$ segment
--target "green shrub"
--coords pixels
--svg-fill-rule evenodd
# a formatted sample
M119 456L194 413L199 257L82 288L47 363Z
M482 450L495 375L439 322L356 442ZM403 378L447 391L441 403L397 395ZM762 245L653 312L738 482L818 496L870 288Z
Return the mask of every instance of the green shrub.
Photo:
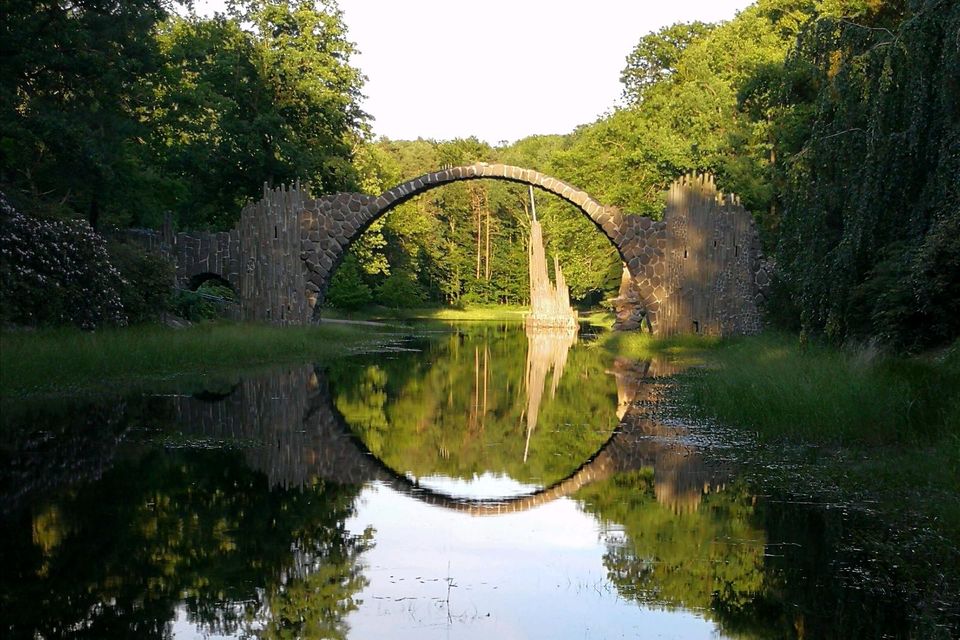
M421 306L427 298L426 292L413 275L407 272L395 272L388 277L384 281L377 289L377 299L382 305L394 308L413 308Z
M326 301L328 305L339 308L348 309L355 309L370 303L372 299L372 293L370 287L363 281L358 261L353 254L348 253L339 267L333 275L329 288Z
M157 319L160 314L171 309L175 269L172 260L156 252L148 250L138 244L122 241L111 241L107 246L112 263L117 267L124 281L120 291L121 300L126 311L130 323L138 323Z
M18 213L0 193L0 318L3 322L31 326L72 324L83 329L92 329L103 326L122 326L128 322L120 294L124 287L123 279L111 262L102 237L95 232L86 221L51 221L37 219Z
M171 308L175 314L192 322L197 322L222 318L226 316L230 305L237 303L237 295L228 285L213 279L204 282L195 291L179 290L173 294Z
M205 320L212 320L220 317L220 309L216 303L207 299L197 292L188 290L176 290L171 297L171 311L176 315L192 322L199 322Z

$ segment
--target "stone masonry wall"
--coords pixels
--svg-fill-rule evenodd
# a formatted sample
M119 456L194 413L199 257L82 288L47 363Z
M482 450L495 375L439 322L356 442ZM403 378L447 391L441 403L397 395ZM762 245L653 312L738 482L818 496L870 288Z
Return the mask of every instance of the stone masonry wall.
M752 216L742 206L737 196L717 192L712 175L691 175L676 180L669 190L664 217L663 253L654 268L654 274L659 280L655 293L657 321L653 327L659 335L673 335L681 333L698 333L710 335L732 335L757 333L761 327L758 304L763 298L762 291L769 279L761 253L759 238ZM646 291L651 285L643 278L629 277L625 274L619 298L614 302L617 313L617 328L630 330L641 326L649 312Z
M374 221L405 201L438 186L464 180L495 179L531 185L566 200L579 208L616 247L625 265L625 280L616 304L619 329L645 328L659 334L694 332L714 334L753 333L760 328L757 302L769 277L752 219L735 197L717 192L711 176L686 176L672 185L663 221L622 213L619 209L602 205L575 187L535 171L507 165L481 163L429 173L395 187L378 196L346 192L309 199L298 185L271 190L265 187L263 200L244 208L238 228L225 233L170 233L181 286L188 286L205 273L219 276L235 287L241 301L240 318L282 324L302 324L318 317L332 276L350 246Z
M282 188L270 190L265 185L263 200L244 207L238 229L242 268L240 280L241 317L246 320L285 325L301 325L309 322L313 310L306 297L305 267L301 255L301 220L307 198L298 183L288 189Z
M305 295L307 271L302 257L301 220L307 198L299 183L288 188L284 186L272 190L264 186L263 199L244 207L237 227L227 232L173 232L169 218L160 232L136 232L127 234L129 238L152 250L158 250L171 256L175 262L177 286L192 290L206 279L213 278L226 282L234 289L240 301L240 306L227 309L235 319L285 325L302 325L311 321L313 307Z

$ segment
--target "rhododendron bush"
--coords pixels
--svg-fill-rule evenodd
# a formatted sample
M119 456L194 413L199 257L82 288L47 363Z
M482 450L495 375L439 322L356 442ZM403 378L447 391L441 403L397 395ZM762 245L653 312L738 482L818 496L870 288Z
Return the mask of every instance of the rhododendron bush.
M72 324L85 329L126 325L127 318L120 296L124 280L110 261L103 239L83 220L55 221L32 218L16 211L0 193L0 316L4 323L30 326Z

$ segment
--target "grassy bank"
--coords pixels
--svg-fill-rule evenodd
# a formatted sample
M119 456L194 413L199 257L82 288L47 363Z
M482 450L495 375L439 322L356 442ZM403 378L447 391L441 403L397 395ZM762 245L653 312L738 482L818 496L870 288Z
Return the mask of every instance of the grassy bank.
M23 332L5 332L0 335L0 393L7 395L72 387L86 387L153 376L206 372L235 367L246 367L266 363L321 361L359 351L379 349L396 342L400 334L366 326L333 325L298 327L277 327L262 325L217 323L196 325L185 329L172 329L151 325L93 332L66 329Z
M909 358L883 355L873 349L842 350L818 345L802 346L795 336L766 335L726 342L709 354L705 371L689 376L679 391L690 406L699 407L721 422L749 429L766 438L781 438L843 445L920 444L960 434L960 346L934 356Z
M759 448L743 452L744 462L760 465L765 482L776 482L779 473L792 490L821 500L873 504L892 521L918 517L955 544L960 538L960 344L941 353L909 358L880 354L871 349L842 350L818 345L801 346L796 336L768 335L721 342L716 349L701 353L705 366L683 373L674 391L684 414L708 418L723 425L749 431L759 438Z

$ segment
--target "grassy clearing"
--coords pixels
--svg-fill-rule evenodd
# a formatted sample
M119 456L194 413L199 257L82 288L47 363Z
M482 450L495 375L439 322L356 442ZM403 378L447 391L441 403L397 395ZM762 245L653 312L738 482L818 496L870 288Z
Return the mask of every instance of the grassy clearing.
M462 307L439 307L403 309L375 306L352 311L337 309L325 309L322 314L324 318L371 321L410 320L481 322L487 321L508 322L522 322L529 310L527 306L509 305L471 305ZM599 310L581 312L581 319L594 325L608 328L612 326L614 318L611 312Z
M619 356L637 360L646 360L665 357L673 362L693 365L701 363L705 352L715 349L725 343L718 338L694 335L680 335L667 338L656 338L647 333L631 332L606 332L598 341L599 346Z
M877 445L888 444L923 444L960 434L960 344L937 357L911 358L884 356L872 349L840 350L818 345L801 346L797 338L780 335L768 335L726 342L708 355L706 372L690 375L679 391L690 406L698 407L723 423L752 429L762 437L839 444Z
M178 330L152 325L93 332L65 329L24 332L5 332L0 335L0 394L8 395L75 387L103 386L147 377L204 372L269 363L320 361L354 352L378 349L396 342L401 336L366 326L333 325L296 327L276 327L263 325L211 323Z
M324 309L321 315L325 318L357 320L427 320L450 321L511 321L520 322L528 311L525 307L517 306L498 305L482 306L478 305L465 307L414 308L404 309L375 306L352 311L337 309Z

